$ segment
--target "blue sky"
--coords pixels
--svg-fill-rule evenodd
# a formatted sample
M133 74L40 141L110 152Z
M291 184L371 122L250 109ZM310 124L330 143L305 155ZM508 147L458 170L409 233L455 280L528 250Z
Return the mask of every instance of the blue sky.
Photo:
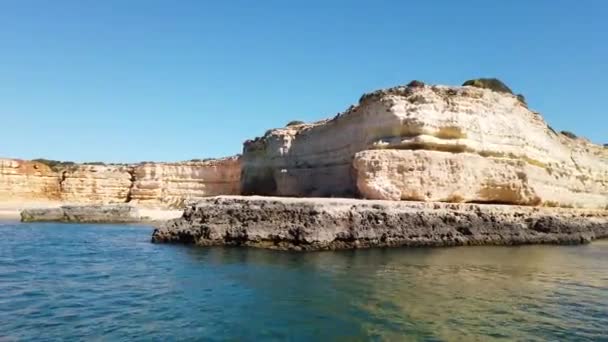
M553 128L570 130L600 143L608 143L608 0L568 1L553 0L513 1L158 1L117 0L91 1L0 1L0 156L27 158L43 157L60 160L133 162L147 160L180 160L228 155L241 152L242 142L295 119L309 121L330 117L356 102L362 93L419 79L425 82L458 85L468 78L497 76L526 97L531 108L540 111Z

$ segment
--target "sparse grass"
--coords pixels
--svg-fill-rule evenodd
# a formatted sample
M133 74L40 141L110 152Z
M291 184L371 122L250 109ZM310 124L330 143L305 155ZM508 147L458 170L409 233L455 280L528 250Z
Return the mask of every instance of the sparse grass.
M41 158L37 158L39 159L34 159L31 161L40 163L46 165L54 171L56 171L56 172L71 168L76 166L77 164L73 162L69 161L62 161L52 160Z
M210 158L198 159L194 158L196 159L190 159L189 162L205 162L213 160L215 158Z

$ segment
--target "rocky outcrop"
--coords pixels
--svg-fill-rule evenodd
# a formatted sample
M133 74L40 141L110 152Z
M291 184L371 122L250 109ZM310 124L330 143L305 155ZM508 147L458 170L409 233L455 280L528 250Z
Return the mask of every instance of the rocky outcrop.
M184 243L204 246L219 245L236 245L277 249L314 250L352 248L410 246L503 245L552 243L553 244L574 244L585 243L594 239L608 237L608 212L602 211L513 206L435 203L338 199L221 196L204 200L187 208L181 218L169 221L153 231L152 242Z
M244 143L242 186L243 194L290 196L359 197L373 199L492 203L590 208L608 208L608 150L581 138L573 138L554 132L539 114L528 109L522 96L469 86L455 87L425 85L420 83L378 91L363 96L358 104L332 119L310 124L293 125L269 131L262 137Z
M237 157L214 160L181 162L177 163L147 163L128 165L93 165L68 163L56 165L52 168L40 162L6 159L0 159L0 204L4 202L20 202L25 207L34 207L41 203L47 202L73 204L106 204L129 203L144 207L161 208L182 208L186 201L199 199L207 196L240 194L240 162Z
M115 204L111 205L68 205L55 208L34 208L26 209L21 212L21 221L26 222L59 222L82 223L144 223L155 222L154 218L142 214L138 207L126 204Z
M131 192L131 198L133 202L149 206L180 207L187 201L201 199L208 196L225 195L240 195L240 162L237 157L202 161L196 161L176 163L146 163L138 165L134 168L133 175L134 180Z

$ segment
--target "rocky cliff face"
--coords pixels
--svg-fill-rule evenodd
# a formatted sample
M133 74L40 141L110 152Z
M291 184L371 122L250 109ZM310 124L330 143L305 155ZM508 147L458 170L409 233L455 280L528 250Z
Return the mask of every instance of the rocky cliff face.
M223 195L240 195L240 162L237 157L223 159L195 162L171 163L147 163L136 166L133 172L134 179L131 197L134 202L151 206L161 206L178 207L183 205L184 201L200 199L208 196Z
M60 187L61 195L61 201L69 203L124 203L129 201L130 191L132 184L133 167L122 165L78 165L59 172L61 177Z
M8 159L0 159L0 201L6 202L11 201L55 201L60 199L59 175L49 167L41 163L20 160Z
M72 165L53 169L43 163L9 159L0 159L0 202L59 202L77 204L94 204L133 203L148 207L171 208L183 206L185 201L207 196L240 194L240 163L238 158L226 158L224 159L195 162L167 163L147 163L131 165Z
M377 199L491 203L594 208L606 208L608 204L608 150L583 139L573 139L553 131L538 113L529 110L523 102L514 95L472 87L425 86L420 84L383 90L364 95L358 104L332 119L312 124L297 125L270 131L264 136L244 143L242 186L244 194L291 196L360 196L364 198Z

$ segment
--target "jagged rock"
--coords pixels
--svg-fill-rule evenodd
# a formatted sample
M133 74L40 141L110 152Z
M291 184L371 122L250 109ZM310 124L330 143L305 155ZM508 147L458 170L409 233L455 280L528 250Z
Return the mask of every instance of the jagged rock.
M456 87L423 85L414 87L403 86L376 91L362 96L359 104L332 119L315 123L269 130L263 137L245 142L243 153L242 189L244 194L291 196L354 197L390 199L447 200L593 208L606 208L608 204L608 150L583 139L570 139L551 130L539 114L529 110L514 94L470 86ZM420 160L410 151L422 151ZM417 169L410 171L411 164L415 164ZM475 170L480 163L482 170Z
M414 246L499 245L534 244L542 243L563 244L575 244L586 243L597 238L608 237L608 212L601 211L490 205L358 200L352 199L255 197L221 196L204 200L187 208L181 218L166 222L154 231L151 241L159 243L181 243L205 246L220 245L235 245L277 249L310 250L377 247Z

